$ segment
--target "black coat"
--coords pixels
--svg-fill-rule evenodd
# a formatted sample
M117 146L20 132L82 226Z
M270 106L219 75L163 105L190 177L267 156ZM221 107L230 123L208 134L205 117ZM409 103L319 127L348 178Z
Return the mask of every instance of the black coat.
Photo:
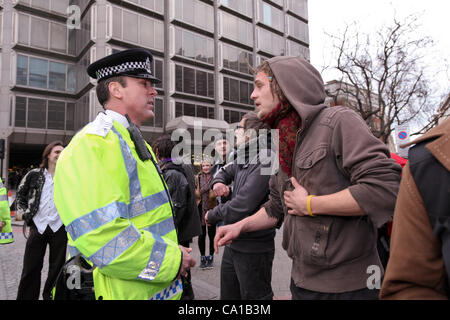
M257 212L268 199L269 193L269 185L270 175L264 174L263 168L270 167L270 164L262 164L258 158L249 159L248 146L246 144L245 153L245 164L239 164L237 159L233 162L228 164L223 167L215 174L211 183L211 188L217 183L222 183L226 185L233 183L233 192L231 198L228 202L220 204L208 212L208 221L212 224L216 224L223 220L225 225L232 224L250 216ZM245 233L241 233L229 246L236 251L254 253L266 252L274 249L275 228L270 228L266 230Z
M201 228L201 223L196 203L194 175L191 168L186 165L177 165L170 161L167 161L160 163L162 171L170 193L174 207L174 222L177 230L179 243L188 241L202 233Z

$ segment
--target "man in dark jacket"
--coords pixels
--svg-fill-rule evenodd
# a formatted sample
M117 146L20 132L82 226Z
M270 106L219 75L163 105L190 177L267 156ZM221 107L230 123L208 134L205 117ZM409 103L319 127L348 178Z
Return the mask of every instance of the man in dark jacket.
M201 224L196 203L194 174L191 167L185 164L175 164L171 157L172 150L175 146L176 142L172 141L170 135L165 135L158 138L152 146L159 161L159 165L165 178L174 207L174 221L177 231L178 241L180 245L189 248L192 238L201 234ZM183 291L182 300L194 300L194 294L191 282L191 273L189 269L187 277L183 277Z
M245 115L236 129L237 159L220 169L213 178L211 185L218 196L227 196L229 192L229 184L233 181L233 193L230 201L220 204L206 213L205 219L208 224L215 224L222 220L226 225L237 222L253 214L267 201L269 193L269 183L270 175L264 173L263 168L269 164L262 164L259 152L266 152L271 149L257 151L258 135L251 136L251 132L258 134L260 129L268 129L268 126L258 119L256 113L250 112ZM221 300L269 300L273 298L273 293L271 285L272 273L272 266L274 255L274 247L275 227L269 229L242 234L229 245L225 249L222 259L221 268ZM252 152L252 147L256 152Z

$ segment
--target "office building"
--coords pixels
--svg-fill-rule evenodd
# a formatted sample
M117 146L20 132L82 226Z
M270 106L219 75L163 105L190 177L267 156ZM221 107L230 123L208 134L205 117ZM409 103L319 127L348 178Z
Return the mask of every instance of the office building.
M86 67L92 62L108 54L128 48L141 47L149 49L154 55L153 70L162 81L157 87L159 94L155 101L155 118L148 121L141 128L145 137L151 139L165 132L170 132L177 128L192 130L194 121L202 120L203 129L214 128L225 130L230 123L238 122L243 114L255 108L249 96L253 88L253 76L248 65L255 66L265 59L278 55L294 55L309 58L309 48L307 0L105 0L0 0L0 68L0 137L7 142L2 176L6 177L8 167L38 164L44 145L56 139L68 143L75 133L102 111L95 94L95 81L86 75Z

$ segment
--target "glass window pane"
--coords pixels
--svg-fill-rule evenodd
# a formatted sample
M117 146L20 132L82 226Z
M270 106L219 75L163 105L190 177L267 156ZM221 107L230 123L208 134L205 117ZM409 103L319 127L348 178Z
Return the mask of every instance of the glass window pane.
M28 102L28 112L27 127L32 128L45 128L46 126L46 100L30 98Z
M48 44L49 22L44 20L31 17L31 45L34 46L41 48L48 49L49 44Z
M195 57L195 38L193 33L184 31L183 34L183 44L184 54L182 54L186 57L194 59Z
M140 43L144 46L150 47L154 47L154 21L143 16L139 16L140 28L140 33L139 31L140 39Z
M231 79L230 77L230 101L239 102L239 81L235 79Z
M176 65L175 68L175 90L179 92L183 92L183 67L178 65Z
M48 61L36 58L29 57L29 86L43 88L47 88Z
M116 7L113 7L113 37L115 37L121 39L122 39L122 10Z
M156 88L163 88L163 62L160 60L155 59L154 62L154 73L156 77L160 80L161 80L161 83L155 85Z
M224 110L224 121L229 122L227 123L231 123L230 120L230 111L228 110Z
M66 65L62 63L52 62L50 62L49 75L49 89L59 90L64 91L66 90Z
M184 106L184 115L189 116L195 117L195 106L196 105L192 104L185 103Z
M182 36L183 31L177 28L176 30L175 28L175 54L178 55L183 55L183 51Z
M16 97L16 101L15 120L15 126L18 127L26 127L26 98L24 97Z
M215 94L215 87L214 75L212 73L208 73L208 97L210 97L214 98Z
M16 83L20 85L27 85L28 67L28 57L20 55L18 55L17 58L17 68L16 79Z
M207 73L202 71L196 70L196 90L198 95L207 96Z
M197 117L208 118L208 111L206 106L202 106L198 105L197 108L197 115L196 115Z
M154 21L154 26L155 26L154 30L154 34L153 36L155 39L155 43L154 47L157 49L162 50L164 50L164 26L162 22L158 21Z
M195 70L191 68L185 67L183 67L183 92L193 94L195 94Z
M247 104L249 103L249 85L247 82L241 81L240 82L240 103Z
M65 112L65 103L60 101L54 101L50 100L49 99L48 104L47 129L51 129L64 130Z
M23 15L24 14L19 14L19 18L18 25L19 23L18 34L18 42L22 44L29 45L29 20L30 20L29 16Z
M49 4L50 6L50 1L48 0L31 0L31 6L39 8L48 10L50 9Z
M182 0L183 2L183 20L188 23L193 24L195 23L194 10L195 7L192 1ZM179 0L180 1L175 1L177 2L181 1Z
M179 117L183 115L183 104L179 102L176 102L175 109L175 117Z
M163 127L163 100L161 99L155 99L155 127Z
M66 14L66 9L68 8L70 0L52 0L51 3L51 10L60 14Z
M123 30L123 39L129 41L136 43L138 42L138 16L135 14L124 10L123 15L123 25L126 26Z
M240 122L241 118L240 113L236 111L230 111L230 116L231 114L230 119L231 123L233 123Z
M74 130L74 120L75 104L73 103L67 103L66 120L66 130Z
M211 119L215 119L215 115L214 108L210 107L209 109L208 107L208 118Z
M70 64L68 65L67 82L67 91L71 92L75 92L76 90L76 65L72 65Z
M223 77L224 82L223 80L224 96L224 100L228 101L230 100L229 96L230 92L229 83L229 78L225 77Z

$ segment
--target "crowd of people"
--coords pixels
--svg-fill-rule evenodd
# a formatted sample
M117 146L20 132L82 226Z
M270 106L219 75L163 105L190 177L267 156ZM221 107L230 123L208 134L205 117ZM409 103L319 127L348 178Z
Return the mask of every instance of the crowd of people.
M178 162L172 151L177 143L166 134L148 144L139 130L140 125L153 116L154 84L158 82L151 69L152 53L143 49L129 49L101 59L88 66L88 74L97 80L97 97L105 110L79 132L65 148L59 141L49 144L45 150L40 168L31 171L21 180L17 193L17 203L31 229L26 249L18 299L38 299L40 276L46 245L50 244L50 269L42 298L50 299L53 284L64 263L67 245L71 256L81 257L93 268L92 277L96 299L180 299L191 300L195 298L190 269L197 264L191 254L193 239L198 236L201 269L214 269L214 254L225 245L220 268L220 298L224 300L271 300L274 295L271 285L275 232L283 226L283 247L292 260L291 287L292 300L331 299L444 299L449 297L450 252L449 197L449 119L416 141L402 175L402 167L392 159L387 146L374 136L360 116L348 107L326 107L324 86L320 73L306 60L296 57L275 57L265 61L255 69L255 87L251 95L256 109L244 115L235 130L235 141L215 140L215 161L203 160L197 175L193 166ZM379 230L393 220L389 260L380 256ZM271 143L276 143L279 170L270 176L264 169L273 164L262 160L273 157ZM269 147L259 150L262 133L272 129L279 133L278 141L266 136ZM368 286L368 270L380 270L378 284ZM255 154L250 151L253 147L260 151Z

